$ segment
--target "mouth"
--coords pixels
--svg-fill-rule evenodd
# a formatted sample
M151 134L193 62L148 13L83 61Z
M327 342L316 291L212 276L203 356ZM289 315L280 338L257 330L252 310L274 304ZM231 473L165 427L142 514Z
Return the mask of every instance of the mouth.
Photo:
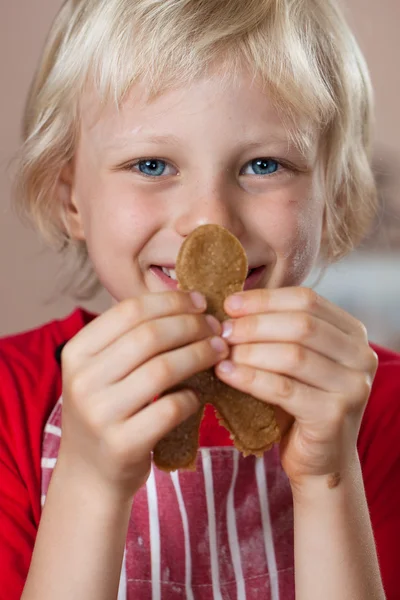
M166 266L156 265L151 265L150 270L154 275L171 289L178 289L178 283L175 268L171 265ZM244 285L244 290L256 288L266 269L265 265L250 267Z

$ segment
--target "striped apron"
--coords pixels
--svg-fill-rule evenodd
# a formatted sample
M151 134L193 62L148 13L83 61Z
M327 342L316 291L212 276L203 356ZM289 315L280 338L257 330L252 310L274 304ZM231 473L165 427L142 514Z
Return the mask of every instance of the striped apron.
M118 596L118 600L294 600L293 504L289 482L281 466L277 446L261 458L249 457L245 458L233 447L199 448L196 472L165 473L153 466L148 482L135 495L128 530ZM62 399L60 397L47 423L44 434L42 453L42 506L44 505L53 469L56 463L61 436Z

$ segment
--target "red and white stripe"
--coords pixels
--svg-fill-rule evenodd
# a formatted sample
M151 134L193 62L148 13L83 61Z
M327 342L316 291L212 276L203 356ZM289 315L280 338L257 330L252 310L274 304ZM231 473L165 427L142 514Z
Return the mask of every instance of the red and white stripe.
M187 513L184 502L179 480L179 472L172 472L171 476L178 502L179 509L182 522L184 537L185 563L185 591L187 600L195 600L194 597L191 585L192 577L192 569L191 550L189 530L189 525Z
M294 600L293 515L292 496L287 478L281 467L277 449L265 454L263 458L249 457L245 459L236 449L229 447L213 447L199 449L196 472L176 472L169 475L153 466L148 481L135 496L127 536L118 600L232 600ZM60 400L46 424L42 456L42 497L45 497L60 445L62 404Z

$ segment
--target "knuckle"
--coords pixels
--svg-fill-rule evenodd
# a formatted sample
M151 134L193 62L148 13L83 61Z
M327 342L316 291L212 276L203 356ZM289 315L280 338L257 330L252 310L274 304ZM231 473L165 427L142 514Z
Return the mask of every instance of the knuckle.
M377 353L370 348L368 353L367 360L368 369L370 373L374 376L375 375L379 365L379 359Z
M185 315L182 323L183 327L183 331L188 332L195 338L199 338L205 335L208 335L210 328L204 315L200 314L201 315Z
M262 307L265 309L267 306L266 302L267 300L267 295L265 289L257 288L259 289L257 289L253 291L255 303L256 306Z
M368 340L368 333L367 328L364 324L363 322L357 321L357 327L361 338L365 340Z
M191 350L192 354L192 358L191 362L194 364L202 364L203 366L208 365L214 356L215 352L210 343L210 338L208 338L203 341L192 345Z
M276 392L277 396L283 399L287 399L292 396L294 384L293 380L288 377L282 376L278 376L276 383Z
M75 347L73 341L69 341L64 347L62 350L61 355L61 362L63 369L73 367L74 363L74 357L76 356L76 352Z
M243 382L249 385L255 384L257 379L259 378L259 374L257 370L250 367L249 367L242 369L242 374L241 374Z
M360 373L355 376L354 383L354 391L355 399L357 403L360 401L364 402L369 395L371 390L371 379L369 375L365 373Z
M119 302L118 309L120 314L124 320L131 324L136 322L139 318L141 310L140 301L138 298L129 298Z
M306 310L314 309L319 303L319 296L313 289L304 287L298 290L299 299L303 308Z
M83 399L88 395L89 389L87 378L85 372L79 372L69 381L69 391L72 398L78 400Z
M230 349L230 359L234 362L245 364L252 364L256 358L256 353L254 347L254 345L250 344L242 344L234 346Z
M306 351L304 347L300 345L293 344L288 347L287 353L286 360L289 367L296 370L304 364L306 357Z
M160 413L162 410L162 415L163 421L171 422L175 423L181 419L182 412L181 408L179 404L174 397L174 395L170 395L163 400L162 407L160 405Z
M104 436L104 431L108 421L104 410L102 410L100 406L96 405L96 410L90 410L89 406L86 406L86 409L84 417L89 427L92 434L94 435L95 439L102 439Z
M309 339L315 331L316 327L316 322L314 318L310 315L306 313L304 313L297 316L296 330L296 337L299 341L303 341Z
M140 341L140 345L145 348L152 348L156 346L157 342L160 338L160 334L159 329L155 320L150 322L146 322L140 329L139 335L135 331L135 338L137 334Z
M165 294L163 300L165 308L167 313L174 313L178 312L180 307L182 307L183 300L182 295L178 290L173 292Z
M173 314L181 312L189 306L191 307L192 305L189 294L182 291L178 290L173 292L166 295L166 302L168 306L169 312L173 313Z
M250 340L255 338L259 329L260 325L260 319L259 315L253 315L250 317L246 317L242 318L240 322L236 324L237 329L239 333L245 337Z
M155 366L154 372L160 385L163 386L166 384L168 385L173 375L173 367L171 363L166 356L160 356L157 360Z

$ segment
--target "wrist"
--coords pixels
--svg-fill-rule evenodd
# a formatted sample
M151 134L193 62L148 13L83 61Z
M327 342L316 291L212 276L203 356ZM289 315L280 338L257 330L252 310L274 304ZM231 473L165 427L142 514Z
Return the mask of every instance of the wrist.
M290 481L294 504L299 505L310 506L324 502L342 495L356 484L357 485L362 484L362 473L357 451L350 460L338 470L319 475L307 475L295 481Z
M79 460L72 460L72 457L61 454L54 469L38 531L30 568L24 591L24 598L63 598L86 599L90 598L103 599L116 598L124 550L132 507L132 499L122 495L118 489L101 480L87 465L86 470Z
M338 475L325 474L320 477L308 477L293 487L294 539L296 574L296 598L309 600L322 598L336 600L340 598L365 599L366 598L383 599L384 595L369 512L364 488L360 464L357 456L338 471Z
M128 508L132 504L134 492L127 492L126 488L111 483L102 478L87 464L70 460L69 457L60 453L55 467L52 479L53 486L56 482L63 489L77 497L81 497L84 503L97 505L98 504L105 508L109 507L110 510Z

